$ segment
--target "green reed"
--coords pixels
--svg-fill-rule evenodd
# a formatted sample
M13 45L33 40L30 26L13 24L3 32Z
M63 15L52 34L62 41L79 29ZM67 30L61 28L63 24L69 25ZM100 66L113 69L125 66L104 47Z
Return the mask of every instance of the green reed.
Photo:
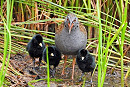
M6 72L7 72L7 70L9 63L10 56L11 50L11 35L10 31L12 18L13 8L14 0L10 1L11 0L7 0L7 13L6 11L7 15L7 19L4 18L1 10L0 14L2 19L2 20L4 24L4 53L3 51L4 54L2 62L2 65L0 73L0 87L4 86L3 85L4 80ZM1 3L1 6L4 6L2 4L4 3ZM3 0L0 2L5 2ZM6 59L7 57L7 61ZM1 9L2 11L2 8Z

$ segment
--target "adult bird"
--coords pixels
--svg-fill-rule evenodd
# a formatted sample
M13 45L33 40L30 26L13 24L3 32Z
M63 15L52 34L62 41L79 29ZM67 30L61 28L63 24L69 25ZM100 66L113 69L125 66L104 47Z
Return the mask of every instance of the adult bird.
M33 70L35 67L35 58L39 58L39 67L42 59L42 54L45 47L45 44L44 44L42 36L39 34L37 34L33 36L33 37L28 43L26 47L26 49L28 52L30 56L33 60Z
M76 61L79 68L82 72L81 79L80 77L79 81L82 81L82 78L85 72L91 72L91 77L92 75L94 68L95 70L96 63L95 65L95 60L94 56L91 55L88 50L82 49L80 50L79 51L77 55ZM91 82L92 82L92 78L91 78Z
M61 59L61 52L54 46L48 46L48 53L49 63L50 72L52 73L52 77L56 76L55 75L56 68L59 64ZM47 63L46 51L47 49L45 48L43 52L43 60ZM52 65L53 65L53 70L50 66Z
M62 71L62 75L64 75L64 69L66 64L67 56L68 55L72 55L73 57L73 59L72 66L73 64L72 77L71 77L73 81L74 77L74 69L76 60L75 55L77 54L78 50L79 50L86 47L87 41L87 33L85 27L79 22L77 17L73 13L69 13L66 17L64 22L59 26L58 27L56 30L55 37L55 44L56 46L61 52L62 53L65 55L64 64L63 70Z

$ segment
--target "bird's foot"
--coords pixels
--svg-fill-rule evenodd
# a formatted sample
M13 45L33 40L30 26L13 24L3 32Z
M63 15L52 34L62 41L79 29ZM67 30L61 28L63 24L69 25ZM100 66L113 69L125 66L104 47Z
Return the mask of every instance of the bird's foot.
M35 67L32 67L33 70L36 71Z
M28 70L29 74L32 75L37 75L37 73L33 70Z
M39 65L38 67L33 67L36 69L34 70L39 70L40 69Z
M55 77L54 73L55 74L54 70L50 68L49 70L51 78L54 78Z
M52 73L51 78L55 78L55 74L54 76Z
M82 82L83 81L81 77L79 80L79 82Z
M65 73L61 73L61 76L65 76Z
M63 79L67 76L65 74L61 74L61 78Z
M90 81L85 81L85 83L89 83L92 84L94 82Z
M53 70L51 69L49 69L50 74L54 73L53 72Z
M35 80L41 79L41 78L38 74L35 78Z
M55 76L56 68L54 68L52 72L52 78L56 77Z
M65 74L64 69L61 74L61 76L64 76Z
M74 80L74 76L72 76L71 78L72 82Z

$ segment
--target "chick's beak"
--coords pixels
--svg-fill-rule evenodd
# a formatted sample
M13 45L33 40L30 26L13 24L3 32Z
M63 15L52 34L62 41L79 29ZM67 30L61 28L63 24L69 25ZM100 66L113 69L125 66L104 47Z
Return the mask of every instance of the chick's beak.
M69 29L69 35L71 31L74 24L72 23L68 23Z
M42 48L42 43L40 43L39 44Z
M80 57L82 58L83 61L84 59L84 57Z
M51 53L51 56L54 56L54 53Z
M46 64L46 62L42 60L41 62L44 64Z

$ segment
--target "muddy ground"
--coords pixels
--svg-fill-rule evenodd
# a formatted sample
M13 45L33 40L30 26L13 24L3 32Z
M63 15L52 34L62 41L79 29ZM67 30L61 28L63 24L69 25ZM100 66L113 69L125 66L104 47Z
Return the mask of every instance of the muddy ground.
M27 55L29 54L15 54L17 55L12 54L10 60L10 67L11 65L12 69L9 69L7 73L9 74L6 76L6 80L9 82L8 86L13 87L29 87L28 83L33 80L40 79L45 79L37 82L31 83L29 83L35 87L47 87L47 81L45 80L47 77L46 73L47 71L46 65L45 65L42 63L39 70L37 67L35 72L32 67L33 67L32 59ZM72 69L71 62L72 59L71 58L67 60L70 60L67 65L68 65L65 71L65 77L61 76L61 72L63 67L63 61L62 59L59 65L56 70L55 79L56 79L55 81L51 81L50 84L51 87L81 87L83 83L84 82L79 82L78 80L80 77L81 73L76 64L75 71L74 81L71 80ZM121 79L120 71L116 70L117 71L113 74L115 75L108 74L110 73L110 69L107 69L107 71L106 78L104 83L104 87L121 87ZM97 70L96 70L93 77L93 83L86 82L85 87L97 87L97 81L98 77ZM86 76L86 81L90 81L91 80L91 76L90 73L87 73ZM130 87L130 78L129 76L126 82L125 87ZM36 59L36 68L38 65L38 59ZM15 69L15 71L18 71L18 73L14 72L13 69ZM20 73L20 75L17 74ZM51 78L51 79L55 80L52 78Z

